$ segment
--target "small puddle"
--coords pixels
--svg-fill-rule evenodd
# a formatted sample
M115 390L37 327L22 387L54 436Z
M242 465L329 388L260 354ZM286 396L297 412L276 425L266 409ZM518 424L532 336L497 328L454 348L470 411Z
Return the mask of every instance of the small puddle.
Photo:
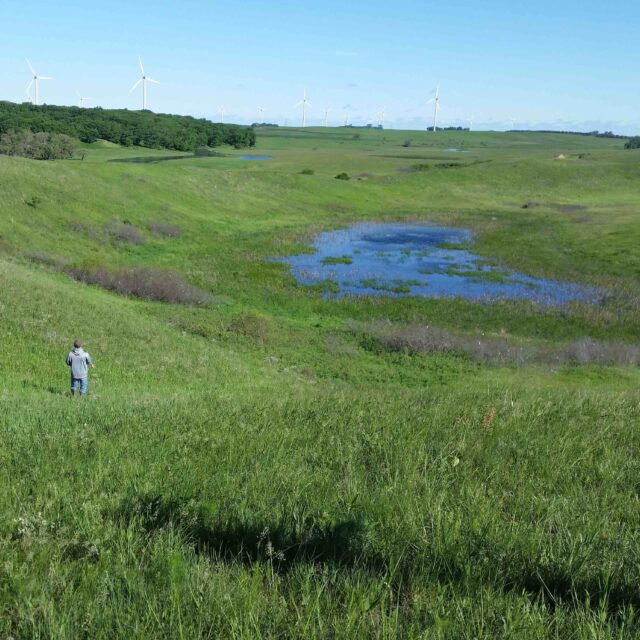
M447 150L448 152L461 153L467 153L468 151L464 149L456 148L448 148Z
M262 161L271 160L273 156L263 155L242 155L238 157L241 160L245 160Z
M339 297L347 294L368 295L443 297L461 297L473 300L524 299L548 305L559 305L573 301L595 302L599 297L595 289L575 284L536 278L501 268L469 250L473 240L471 230L401 223L387 224L367 223L355 225L347 229L320 233L313 243L314 253L291 256L279 259L290 265L293 275L300 284L317 286L329 297Z

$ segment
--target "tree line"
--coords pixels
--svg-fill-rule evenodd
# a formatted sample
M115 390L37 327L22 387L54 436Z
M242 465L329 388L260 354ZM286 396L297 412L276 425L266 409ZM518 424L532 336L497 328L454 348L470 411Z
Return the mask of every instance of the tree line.
M237 125L212 122L203 118L199 119L188 116L154 113L150 111L131 111L123 109L82 108L69 106L20 104L0 100L0 136L10 131L28 131L34 133L64 134L88 143L101 139L121 145L185 151L193 151L200 147L214 147L222 145L230 145L241 148L255 145L255 133L252 128Z

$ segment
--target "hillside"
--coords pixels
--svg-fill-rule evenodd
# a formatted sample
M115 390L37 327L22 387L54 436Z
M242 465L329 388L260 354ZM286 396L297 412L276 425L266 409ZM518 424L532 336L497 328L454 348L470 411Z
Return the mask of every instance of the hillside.
M606 360L609 354L634 354L639 334L640 152L623 149L624 140L555 134L259 128L254 153L273 158L265 161L242 160L242 152L227 145L224 157L160 159L174 154L97 142L83 144L84 159L43 162L0 156L0 364L2 368L0 472L6 490L0 499L0 527L3 565L0 583L0 635L9 637L448 638L635 638L638 634L640 551L637 534L640 402L638 365ZM307 251L315 233L364 221L419 221L471 229L476 253L522 273L601 287L608 293L599 303L546 307L524 302L472 302L458 298L326 297L321 288L300 286L277 258ZM387 339L430 327L479 341L493 339L552 355L588 339L600 350L582 361L500 361L450 349L410 350ZM206 302L172 304L123 295L78 281L69 274L108 272L145 276L155 269L207 294ZM96 363L87 399L70 399L64 358L75 337L83 338ZM149 164L118 161L157 155Z

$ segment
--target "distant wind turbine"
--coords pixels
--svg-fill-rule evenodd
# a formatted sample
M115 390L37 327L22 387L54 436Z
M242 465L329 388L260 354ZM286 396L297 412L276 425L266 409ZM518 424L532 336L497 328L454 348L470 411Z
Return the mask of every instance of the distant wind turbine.
M468 119L469 126L469 130L470 132L473 128L474 120L474 116L473 116Z
M141 74L141 76L130 89L130 93L136 89L141 82L142 84L143 94L142 103L142 109L145 110L147 109L147 82L155 83L156 84L160 84L160 82L149 77L145 73L142 62L139 56L139 63Z
M302 127L306 127L306 111L307 107L313 106L307 100L306 91L305 87L303 95L303 99L294 105L294 108L302 107Z
M325 107L324 111L323 126L326 127L327 125L328 114L330 110L330 108L329 107Z
M383 107L378 113L378 122L380 127L384 127L384 124L386 116L386 107Z
M218 110L219 115L220 113L221 118L221 122L224 123L225 110L224 106L220 106Z
M344 125L345 127L349 125L349 112L347 111L345 111L344 120Z
M28 59L26 61L29 69L32 73L32 77L26 89L27 98L31 99L30 94L30 90L32 85L34 85L34 97L33 104L37 106L39 98L38 84L40 80L51 80L54 78L43 76L39 76L35 71Z
M262 116L264 112L264 108L259 105L258 105L257 109L258 119L259 124L262 120Z
M510 126L511 124L511 128L513 131L515 124L515 120L512 116L510 119L509 117Z
M78 97L79 105L82 109L84 106L84 102L88 100L91 100L91 98L85 97L81 95L77 90L76 92Z
M435 96L428 101L427 104L434 102L433 128L434 133L437 129L437 117L440 106L439 89L439 83L435 90Z

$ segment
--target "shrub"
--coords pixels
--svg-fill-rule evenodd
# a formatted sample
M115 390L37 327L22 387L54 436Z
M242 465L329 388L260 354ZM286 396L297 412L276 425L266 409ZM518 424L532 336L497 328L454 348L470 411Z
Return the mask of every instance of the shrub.
M84 283L98 286L111 291L144 299L170 303L193 304L202 304L208 300L208 294L204 291L186 283L181 276L171 271L149 268L125 268L117 270L72 268L67 270L68 274L75 279Z
M231 332L263 341L266 339L271 329L269 319L254 312L246 312L234 317L231 321L228 328Z
M363 346L375 350L412 353L425 353L444 352L466 356L478 362L522 365L528 362L551 365L640 365L640 346L618 342L600 342L587 337L560 347L539 346L515 344L504 338L465 335L426 325L394 325L388 322L373 322L364 328Z
M41 201L40 197L36 196L31 196L23 199L24 203L28 206L32 208L37 208Z
M308 168L304 169L299 173L302 175L314 175L315 173L316 172L312 169Z
M142 245L146 243L146 239L139 229L131 224L126 223L116 227L114 234L117 240L133 245Z
M635 136L630 139L624 146L625 149L636 149L640 148L640 136Z
M412 142L412 140L410 139L406 139L402 144L403 147L407 148L411 146Z
M149 222L149 229L154 236L159 237L179 237L182 235L182 231L179 226L154 221Z
M346 172L342 172L335 176L335 179L342 180L350 180L350 177Z
M414 171L419 171L417 172L427 171L430 169L430 165L427 163L419 163L412 165L413 172Z
M11 129L0 135L0 154L18 156L39 160L66 159L72 157L75 149L75 141L67 135L44 132L34 133L28 130L17 130Z

